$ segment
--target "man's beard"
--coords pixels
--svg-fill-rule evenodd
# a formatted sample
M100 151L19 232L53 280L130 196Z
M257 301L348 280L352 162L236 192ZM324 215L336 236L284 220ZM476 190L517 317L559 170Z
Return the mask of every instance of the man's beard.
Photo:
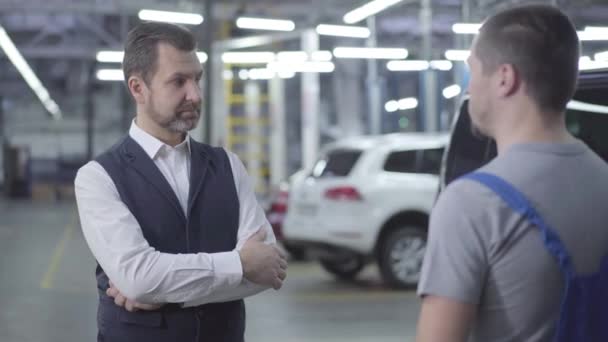
M169 130L176 133L186 133L196 127L198 123L200 116L200 107L191 103L187 103L177 108L174 114L171 118L167 120L163 120L159 122L160 126ZM187 112L189 117L184 117Z
M186 133L191 130L197 126L200 116L199 112L197 110L194 117L189 118L185 119L180 117L182 113L180 112L176 113L176 116L172 120L168 122L165 128L177 133Z

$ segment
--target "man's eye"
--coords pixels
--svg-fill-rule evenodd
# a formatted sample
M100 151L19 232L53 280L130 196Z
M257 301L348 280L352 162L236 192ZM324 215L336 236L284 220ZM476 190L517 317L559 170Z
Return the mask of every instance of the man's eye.
M185 80L181 78L179 78L175 80L174 83L178 86L183 86L185 82Z

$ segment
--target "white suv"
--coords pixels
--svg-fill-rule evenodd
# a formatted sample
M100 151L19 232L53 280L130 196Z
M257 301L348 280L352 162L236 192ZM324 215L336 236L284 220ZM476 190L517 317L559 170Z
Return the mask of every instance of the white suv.
M401 288L414 286L418 281L426 243L428 219L439 185L438 176L444 148L448 141L448 136L441 134L400 133L380 136L349 138L326 145L312 170L294 178L290 191L287 215L284 224L284 238L289 245L307 250L307 254L319 259L325 269L338 277L346 279L355 277L368 261L377 260L384 280L391 286Z

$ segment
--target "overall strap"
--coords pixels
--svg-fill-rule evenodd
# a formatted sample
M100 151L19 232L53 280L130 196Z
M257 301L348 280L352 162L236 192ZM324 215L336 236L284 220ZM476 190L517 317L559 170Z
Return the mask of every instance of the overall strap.
M524 216L528 221L539 229L544 245L551 255L556 258L563 273L572 278L575 274L571 259L564 245L555 231L547 224L525 196L511 184L505 180L495 175L484 172L472 172L461 177L461 178L474 180L484 185L489 188L502 198L509 206L512 210Z

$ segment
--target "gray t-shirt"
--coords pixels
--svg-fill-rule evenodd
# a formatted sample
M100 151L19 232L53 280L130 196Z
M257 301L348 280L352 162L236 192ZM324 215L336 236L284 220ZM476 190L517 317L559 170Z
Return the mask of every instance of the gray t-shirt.
M498 341L552 341L559 313L563 279L556 262L545 249L537 229L512 210L491 190L473 180L457 180L448 186L440 196L431 215L428 244L418 291L419 295L436 295L478 305L478 313L472 336L473 341L493 342ZM479 170L499 175L524 193L549 225L555 229L571 255L577 272L588 273L596 271L603 256L608 254L608 164L581 142L557 144L541 143L515 145Z

